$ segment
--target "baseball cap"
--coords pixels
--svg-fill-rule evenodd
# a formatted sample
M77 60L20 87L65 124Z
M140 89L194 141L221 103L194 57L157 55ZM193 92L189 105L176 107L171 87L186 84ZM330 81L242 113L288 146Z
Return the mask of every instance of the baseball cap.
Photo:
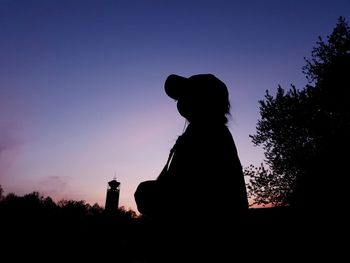
M201 99L206 99L212 102L228 104L229 96L227 86L219 79L215 75L211 74L201 74L193 75L187 78L187 77L180 76L175 74L170 74L167 78L165 82L164 88L167 95L175 100L179 100L184 98Z

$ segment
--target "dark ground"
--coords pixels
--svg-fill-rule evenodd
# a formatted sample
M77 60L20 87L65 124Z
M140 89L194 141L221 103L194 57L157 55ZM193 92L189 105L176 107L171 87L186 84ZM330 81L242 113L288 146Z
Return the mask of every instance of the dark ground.
M1 215L1 253L3 258L10 259L9 262L23 259L36 261L69 260L107 260L115 262L146 263L153 253L162 254L163 262L169 262L177 252L176 246L183 241L177 240L169 245L169 249L163 250L156 243L152 232L145 221L141 219L126 220L115 215L101 215L82 220L69 218L27 217L13 217L6 215ZM336 261L346 251L347 237L345 225L339 221L331 220L322 213L310 215L306 213L298 213L287 207L280 208L270 208L250 209L244 227L239 230L243 237L237 239L235 235L231 237L225 237L224 243L231 251L226 262L243 261L240 257L244 257L244 261L270 261L289 262L322 259ZM198 258L206 251L197 248ZM196 262L197 260L184 259L180 262ZM213 259L208 262L224 262ZM193 244L194 249L198 244Z

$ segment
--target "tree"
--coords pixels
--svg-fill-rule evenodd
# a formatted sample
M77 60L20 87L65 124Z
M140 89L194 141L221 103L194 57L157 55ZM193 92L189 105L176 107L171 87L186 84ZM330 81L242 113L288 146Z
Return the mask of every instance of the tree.
M245 174L251 178L248 187L249 196L254 197L256 204L293 205L298 207L311 206L317 207L324 206L333 207L345 202L347 197L342 195L345 191L344 186L341 182L348 173L345 159L349 144L347 137L350 133L350 111L348 105L350 82L350 29L344 18L340 17L331 35L327 37L326 43L320 36L316 48L312 48L311 59L305 59L306 64L303 68L303 72L309 80L309 84L300 91L293 86L286 92L279 86L274 97L267 90L264 100L259 101L261 118L257 121L256 134L250 136L254 145L263 147L265 151L266 166L257 167L251 166L245 169Z
M3 189L0 184L0 202L3 198Z
M94 215L94 216L102 214L104 210L105 209L98 204L99 203L94 203L89 209L89 214Z
M87 216L89 205L83 200L78 201L74 200L67 200L63 199L58 202L58 205L60 209L62 214L65 218L70 219L79 220Z

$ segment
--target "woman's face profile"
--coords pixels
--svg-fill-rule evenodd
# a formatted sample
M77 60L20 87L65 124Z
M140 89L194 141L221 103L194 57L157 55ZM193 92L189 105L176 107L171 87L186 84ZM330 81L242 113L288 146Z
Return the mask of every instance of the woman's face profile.
M198 114L201 114L200 111L201 106L199 104L201 103L196 102L196 100L189 98L182 98L177 101L177 107L178 111L182 117L186 118L190 123L194 118L199 117Z
M182 98L183 99L178 100L177 103L177 107L178 111L182 117L186 118L189 122L191 121L193 113L192 114L191 104L190 100Z

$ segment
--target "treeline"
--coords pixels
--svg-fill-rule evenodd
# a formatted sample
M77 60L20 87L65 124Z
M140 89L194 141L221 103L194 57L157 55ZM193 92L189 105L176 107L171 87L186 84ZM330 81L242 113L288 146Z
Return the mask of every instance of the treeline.
M45 253L52 253L58 256L70 256L87 257L88 255L111 256L107 253L117 253L119 258L123 262L133 262L142 256L142 248L135 249L142 246L141 241L144 235L144 223L142 217L138 216L135 211L121 207L113 212L107 212L100 206L96 202L93 206L84 201L66 200L54 202L52 198L48 196L43 196L38 192L34 192L21 196L11 193L4 195L0 185L0 230L3 243L2 247L4 252L17 251L25 251L30 254L33 259L43 257ZM11 253L12 256L17 256L16 253Z
M2 215L11 218L20 218L32 219L58 217L63 220L66 219L78 221L85 220L89 218L101 216L105 214L104 208L96 203L91 205L83 200L78 201L62 199L56 203L50 196L46 196L46 197L35 191L31 193L20 196L13 193L10 193L4 196L1 189L0 202L0 210ZM114 214L118 219L126 220L126 221L138 218L136 212L130 209L126 210L123 206L116 210Z

